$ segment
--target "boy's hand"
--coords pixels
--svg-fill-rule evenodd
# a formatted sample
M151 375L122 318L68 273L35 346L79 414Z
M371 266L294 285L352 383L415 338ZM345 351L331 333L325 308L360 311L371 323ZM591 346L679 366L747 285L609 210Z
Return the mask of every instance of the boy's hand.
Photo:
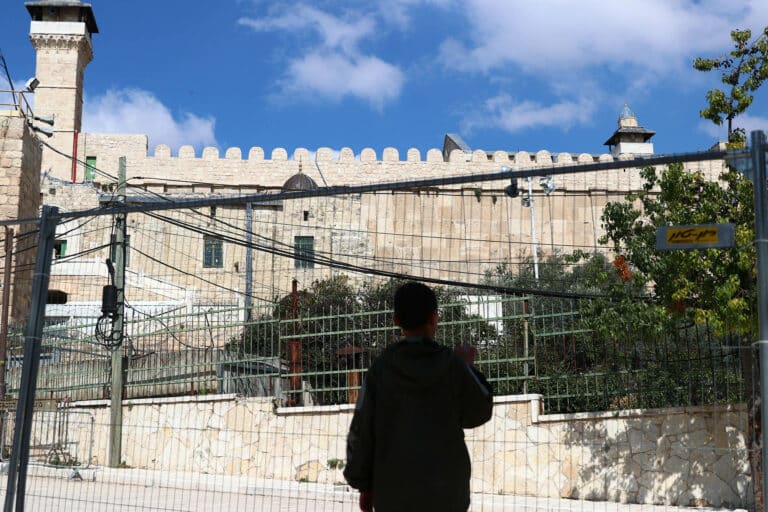
M373 492L370 490L366 491L360 491L359 504L360 510L363 512L373 512Z
M477 351L476 348L467 344L463 344L458 346L454 348L454 353L458 356L468 364L473 366Z

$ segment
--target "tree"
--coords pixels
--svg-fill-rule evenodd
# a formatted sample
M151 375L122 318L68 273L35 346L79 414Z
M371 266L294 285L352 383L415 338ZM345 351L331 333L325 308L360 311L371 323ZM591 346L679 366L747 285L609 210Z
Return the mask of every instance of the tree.
M744 334L753 332L756 297L755 250L752 244L754 237L754 214L751 182L736 171L730 170L721 175L719 181L708 181L701 172L688 172L679 164L673 164L659 174L653 167L642 169L643 191L626 195L625 201L607 204L601 217L606 234L599 242L611 242L616 252L624 255L633 268L637 278L653 287L654 297L663 306L687 315L699 324L709 324L717 333L732 332ZM657 251L655 247L657 226L717 223L733 222L736 232L736 248L687 251Z
M350 399L347 377L350 371L363 370L368 367L373 357L398 338L398 332L392 323L393 293L403 281L398 280L370 281L356 288L347 276L338 275L327 279L315 281L306 289L297 291L295 314L293 304L294 299L290 293L280 299L270 315L262 317L245 328L241 336L228 343L227 349L244 357L277 357L289 361L289 342L296 339L301 343L301 364L302 378L309 383L315 400L322 404L344 403ZM436 341L450 345L465 342L482 345L484 341L496 338L496 331L487 321L467 311L467 302L457 290L435 287L442 320Z
M745 398L748 405L747 437L751 444L749 450L757 507L762 509L762 462L760 452L760 422L759 401L755 400L756 365L752 343L756 336L756 265L753 194L752 182L731 168L720 176L719 181L709 181L699 172L688 172L678 163L658 173L654 168L644 168L641 174L645 181L642 192L627 195L624 202L609 203L604 210L602 219L606 234L600 243L612 242L616 251L625 256L637 276L651 287L658 305L667 309L676 320L675 335L680 338L679 347L695 343L712 361L712 378L705 386L743 389L746 397L725 395L720 397L728 402ZM661 226L712 223L729 222L735 225L735 248L683 251L655 251L655 231ZM700 336L697 326L705 326L705 335L712 331L721 342L719 348ZM740 368L741 376L737 375L729 366ZM700 386L694 392L703 394L707 391ZM694 329L687 334L682 328ZM685 368L679 367L682 376Z
M533 277L530 265L525 262L519 268L504 264L488 274L488 281L510 287L535 290L528 298L532 312L530 350L535 356L535 373L530 382L530 390L544 395L548 410L554 412L577 412L636 407L663 407L692 404L690 385L681 385L697 381L690 367L681 370L668 355L671 339L668 312L647 299L648 293L644 276L635 274L622 256L611 259L604 254L576 251L570 255L552 255L540 263L540 275L538 280ZM521 329L505 324L504 333ZM502 338L502 345L513 341ZM698 399L711 399L707 396Z
M743 146L745 139L744 128L733 128L733 120L750 106L754 98L754 94L768 77L768 26L761 35L751 42L752 34L750 30L735 30L730 33L735 48L726 56L715 58L695 58L693 65L696 70L707 72L714 70L721 70L721 82L726 85L725 91L721 89L713 89L707 92L706 98L708 103L707 107L700 111L701 117L710 120L718 126L727 120L728 134L728 142L734 145Z

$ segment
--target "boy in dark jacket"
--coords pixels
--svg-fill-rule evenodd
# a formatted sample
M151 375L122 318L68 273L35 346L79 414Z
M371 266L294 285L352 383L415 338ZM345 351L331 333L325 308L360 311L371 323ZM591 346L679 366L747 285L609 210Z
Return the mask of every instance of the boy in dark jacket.
M343 474L349 484L360 491L360 507L363 512L402 512L414 511L465 512L469 506L470 459L464 440L463 429L476 427L488 421L492 413L492 391L484 376L473 367L475 351L471 346L462 346L453 351L432 341L438 324L437 302L434 292L422 283L408 282L395 291L393 322L402 329L403 339L386 349L371 365L357 401L347 441L347 464Z

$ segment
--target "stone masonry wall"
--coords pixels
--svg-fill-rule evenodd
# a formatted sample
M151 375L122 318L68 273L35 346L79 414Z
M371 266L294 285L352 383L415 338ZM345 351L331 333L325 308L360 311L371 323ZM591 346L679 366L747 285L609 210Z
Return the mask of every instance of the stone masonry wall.
M285 201L273 209L254 209L252 231L270 243L291 253L295 236L313 236L317 254L357 265L375 264L387 271L411 273L415 264L424 276L465 281L492 269L501 261L518 261L532 254L531 209L503 194L504 180L438 190L313 198ZM252 150L249 160L241 160L239 151L229 151L223 159L211 148L199 159L182 151L177 158L156 148L155 156L146 156L146 137L83 134L83 155L97 156L97 166L113 175L120 154L126 154L129 183L140 189L129 189L129 194L153 192L187 199L278 190L300 167L322 185L324 176L329 185L347 185L498 171L503 164L542 168L548 166L613 159L610 155L552 155L546 152L487 155L482 151L469 155L454 151L450 162L444 162L436 149L429 152L425 162L414 149L403 162L394 150L384 152L385 160L377 160L373 150L364 150L357 158L350 150L335 156L321 149L315 155L322 178L306 150L298 150L291 161L284 150L274 150L272 160L264 160L260 147ZM136 214L128 216L132 251L130 268L149 276L166 276L170 284L187 287L200 300L237 303L239 296L221 297L222 289L204 285L205 281L225 284L231 290L243 290L246 251L240 245L224 243L222 268L203 268L203 236ZM538 248L544 254L596 247L603 232L599 217L607 201L621 201L627 192L642 188L638 169L627 169L556 176L557 191L548 196L534 183L536 229ZM329 267L297 268L291 255L281 256L257 250L253 265L254 297L269 298L289 292L293 277L306 284L331 274ZM44 201L72 211L98 206L98 193L109 188L109 178L99 175L94 184L70 184L50 177L43 181ZM75 229L79 220L60 225L59 232L66 233L69 255L108 244L110 218L94 219L81 229ZM87 283L61 279L57 274L71 274L66 265L83 272L84 258L56 266L51 286L67 292L73 301L90 301L99 296ZM218 217L239 228L245 225L245 210L243 206L220 207ZM722 170L722 162L689 163L688 167L715 179ZM105 276L106 249L88 254L98 275ZM173 214L183 223L199 223L202 218L181 210ZM180 270L175 276L140 253L149 254ZM212 222L202 223L201 229L227 229ZM136 295L133 300L155 300L148 296ZM229 229L233 237L244 237L243 233ZM180 254L180 242L184 242L184 255Z
M40 199L40 182L39 177L42 154L38 140L22 117L0 117L0 220L10 220L35 218L39 215ZM13 226L15 239L14 252L16 256L13 265L11 304L10 317L12 321L22 321L28 316L30 303L30 293L35 255L36 237L24 235L36 231L37 225L28 223ZM0 273L4 267L3 254L0 254Z
M540 395L496 397L493 419L481 428L465 432L473 465L472 492L568 498L631 503L747 508L752 504L750 469L745 441L746 413L742 406L700 407L559 415L540 415ZM126 467L329 483L342 483L346 435L352 413L352 405L296 408L274 408L271 399L222 396L129 400L124 408L123 457ZM81 421L87 411L94 418L95 430L92 464L105 464L107 449L109 410L106 401L71 403L73 414L68 437L79 461L87 462L90 421Z

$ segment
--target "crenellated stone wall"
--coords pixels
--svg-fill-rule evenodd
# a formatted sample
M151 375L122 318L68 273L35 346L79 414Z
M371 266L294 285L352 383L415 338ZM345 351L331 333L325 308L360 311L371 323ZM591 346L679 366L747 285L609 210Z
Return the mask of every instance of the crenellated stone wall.
M465 434L473 465L472 488L475 492L632 503L747 508L752 505L750 468L745 438L747 417L743 406L720 406L555 415L540 415L540 395L496 396L492 421ZM127 467L330 483L342 483L346 436L352 413L352 405L294 408L275 408L271 399L222 396L129 400L124 402L123 459ZM70 410L93 415L95 427L92 464L105 464L109 421L108 401L72 402ZM71 422L68 436L80 462L87 462L90 421Z
M236 190L279 187L300 168L320 185L350 185L495 172L502 166L518 169L532 169L628 160L633 155L620 155L617 159L609 154L594 155L590 154L554 153L544 150L535 153L475 150L471 153L453 149L447 162L439 149L430 149L424 155L417 149L411 148L402 157L396 148L386 147L379 156L373 148L365 148L356 153L349 146L339 150L323 147L311 152L305 148L297 148L291 154L286 148L273 148L267 158L267 150L255 146L246 151L236 147L226 149L222 155L217 147L205 147L199 155L192 146L182 146L174 156L167 145L156 146L152 154L148 154L148 138L144 135L95 134L82 133L79 140L78 155L84 161L86 156L95 156L100 169L116 177L118 157L127 156L129 185L163 187L167 190L195 183L222 190L228 186ZM557 176L558 190L595 190L626 191L639 189L641 181L635 169L581 173L570 176ZM687 163L689 169L701 171L714 180L724 169L723 161ZM78 176L84 176L85 167L82 162L78 167ZM102 176L97 181L104 182L110 180Z
M600 219L606 202L622 200L626 192L642 190L639 168L557 175L555 192L546 196L535 179L533 184L534 204L532 209L503 194L508 181L501 180L407 192L302 199L254 209L253 232L290 253L296 236L314 236L316 253L364 267L375 261L381 270L410 273L416 265L426 276L463 281L475 279L502 261L517 261L531 255L533 236L530 218L535 213L538 249L544 254L596 247L603 232ZM503 167L547 170L559 166L614 161L610 154L600 155L520 151L516 153L454 150L445 162L440 150L419 151L411 148L402 156L395 148L387 148L379 155L370 147L356 153L350 148L308 150L300 147L290 154L284 147L272 150L268 159L265 150L256 146L245 152L233 147L221 154L217 148L205 148L199 154L190 146L184 146L174 156L168 146L159 145L150 156L146 135L84 134L79 137L79 158L95 157L99 171L93 183L71 183L48 176L44 181L44 201L72 211L98 206L98 194L113 194L119 156L127 156L128 195L196 198L276 192L300 170L321 186L355 185L495 172ZM202 267L203 239L134 214L128 218L133 247L180 269L172 284L193 287L195 296L210 300L222 290L204 286L200 279L227 284L231 290L244 290L245 250L235 244L225 244L221 269ZM327 267L297 268L289 254L280 255L257 251L253 267L254 297L271 298L288 292L293 277L307 285L334 272ZM67 247L71 254L106 244L91 222L82 235L69 223L60 227L72 240ZM87 283L64 282L55 275L52 285L70 293L73 300L95 300ZM689 163L686 167L715 180L724 169L723 161ZM245 227L244 206L221 208L219 217L236 226ZM136 251L131 267L140 273L166 272ZM175 254L178 239L190 244L182 258ZM141 230L164 232L162 242L157 236L145 241ZM98 270L107 254L104 250L100 255L92 254ZM197 216L181 216L183 223L196 222ZM220 224L210 223L204 229L223 229ZM82 179L86 169L80 164L77 174ZM225 301L237 302L237 292ZM526 191L526 182L520 182L521 193ZM53 274L65 271L58 265Z

